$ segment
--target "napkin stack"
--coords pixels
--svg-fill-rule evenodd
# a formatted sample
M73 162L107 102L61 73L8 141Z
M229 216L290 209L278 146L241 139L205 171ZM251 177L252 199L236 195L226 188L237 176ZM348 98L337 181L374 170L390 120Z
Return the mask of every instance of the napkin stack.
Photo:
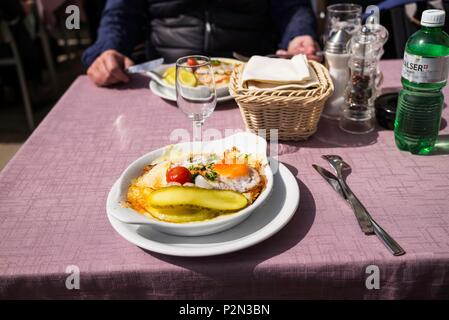
M317 76L313 69L309 67L308 61L305 55L299 54L290 59L271 58L260 56L252 56L245 67L241 80L241 87L253 90L263 89L264 90L287 90L304 89L319 86L319 81Z

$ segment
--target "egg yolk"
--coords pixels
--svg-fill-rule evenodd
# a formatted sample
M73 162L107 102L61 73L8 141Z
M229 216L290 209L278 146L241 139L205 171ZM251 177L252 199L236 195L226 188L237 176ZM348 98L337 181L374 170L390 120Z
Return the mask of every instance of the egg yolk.
M249 174L249 169L248 165L244 164L215 164L214 166L214 170L220 175L226 177L235 178L239 177L248 176Z

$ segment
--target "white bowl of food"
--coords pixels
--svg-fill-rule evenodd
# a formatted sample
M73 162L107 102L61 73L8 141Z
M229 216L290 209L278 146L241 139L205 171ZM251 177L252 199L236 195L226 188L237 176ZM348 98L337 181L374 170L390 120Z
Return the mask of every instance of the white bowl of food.
M251 133L243 132L218 140L203 143L199 152L199 143L182 143L165 147L151 152L134 161L123 173L112 188L107 199L107 212L119 221L131 224L148 225L164 233L182 236L198 236L211 234L226 230L245 220L253 211L268 199L273 187L273 175L266 156L267 144L265 139Z
M214 77L216 88L216 93L218 98L228 96L229 92L228 88L231 75L235 67L243 63L235 59L225 58L215 58L211 58L211 63L214 73ZM165 64L158 67L153 70L154 73L150 73L149 76L159 84L170 90L175 94L175 82L176 64ZM194 71L191 78L192 82L188 81L187 86L191 86L192 96L197 92L201 95L201 87L210 80L208 75L202 74L200 69ZM156 75L158 79L154 79Z

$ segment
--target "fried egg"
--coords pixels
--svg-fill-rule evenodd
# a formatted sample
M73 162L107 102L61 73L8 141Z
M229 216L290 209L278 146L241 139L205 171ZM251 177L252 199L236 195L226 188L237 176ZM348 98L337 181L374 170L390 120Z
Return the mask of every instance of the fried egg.
M213 169L217 174L216 179L214 180L207 179L207 183L209 183L214 189L225 190L231 190L243 193L248 191L254 188L260 184L261 180L260 176L257 170L245 164L220 164L216 163L218 164L214 164Z

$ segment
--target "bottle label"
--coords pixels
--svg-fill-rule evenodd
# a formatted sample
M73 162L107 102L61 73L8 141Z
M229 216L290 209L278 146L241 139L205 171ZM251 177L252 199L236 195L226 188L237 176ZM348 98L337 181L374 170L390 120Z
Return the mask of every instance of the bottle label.
M423 57L415 55L405 52L403 65L402 72L402 77L412 82L417 83L437 83L446 81L448 73L449 67L449 56L442 57L428 58Z

